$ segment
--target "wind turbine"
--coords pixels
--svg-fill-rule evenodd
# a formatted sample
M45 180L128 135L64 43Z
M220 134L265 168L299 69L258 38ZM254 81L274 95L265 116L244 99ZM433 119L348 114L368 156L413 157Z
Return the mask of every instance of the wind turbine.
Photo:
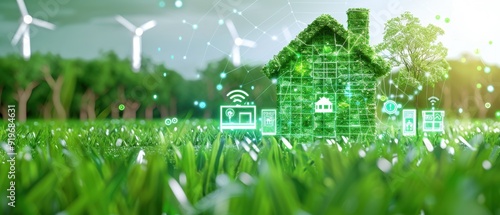
M55 25L45 21L38 19L34 18L30 15L29 15L25 4L23 0L17 0L18 5L22 16L22 21L11 42L15 46L23 36L22 45L22 52L25 59L27 60L31 57L30 36L30 25L33 24L40 27L48 29L53 30L55 29Z
M117 21L133 33L133 45L132 62L132 66L135 72L138 72L141 66L141 38L144 32L156 26L156 21L154 20L149 21L139 27L134 26L134 25L123 17L118 15L116 18Z
M243 46L251 48L253 48L256 46L256 42L240 38L236 29L232 21L227 19L226 24L226 25L234 41L234 44L232 50L233 65L238 66L241 64L240 47Z

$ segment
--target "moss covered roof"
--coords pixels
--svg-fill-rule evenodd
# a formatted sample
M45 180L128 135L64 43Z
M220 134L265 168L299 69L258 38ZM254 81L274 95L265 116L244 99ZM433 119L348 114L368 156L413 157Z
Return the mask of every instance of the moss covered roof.
M263 72L269 77L278 77L280 68L282 65L286 65L290 61L296 58L295 50L298 50L309 42L324 28L328 28L347 41L351 37L352 41L362 41L357 39L360 35L355 34L345 29L344 26L337 22L334 18L327 14L323 14L315 20L293 40L291 41L289 45L282 50L267 63L263 69ZM376 54L374 50L367 44L361 43L357 43L355 44L349 44L354 48L350 50L355 52L359 58L366 62L370 70L378 77L385 75L390 71L390 67L386 61Z

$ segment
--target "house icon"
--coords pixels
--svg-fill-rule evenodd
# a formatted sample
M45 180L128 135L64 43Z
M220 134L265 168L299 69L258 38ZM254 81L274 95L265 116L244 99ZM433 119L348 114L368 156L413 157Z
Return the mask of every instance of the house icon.
M376 79L390 72L390 67L381 57L377 56L373 49L369 46L369 13L368 9L357 8L348 10L348 31L329 15L321 15L304 30L286 47L270 60L262 70L268 78L277 80L277 134L299 142L311 142L320 138L331 138L338 139L343 136L353 138L375 138L375 117L376 112L375 101Z
M328 98L322 97L320 100L315 103L315 112L318 113L332 113L333 111L333 107L332 109L333 104L332 103Z

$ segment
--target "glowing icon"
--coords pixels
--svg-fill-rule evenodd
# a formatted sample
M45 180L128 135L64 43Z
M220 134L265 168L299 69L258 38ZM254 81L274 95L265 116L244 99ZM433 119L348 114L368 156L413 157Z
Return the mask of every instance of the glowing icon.
M118 107L118 108L120 111L124 111L125 109L125 105L124 104L120 104Z
M262 109L262 134L263 136L270 135L276 135L277 131L277 123L276 125L277 114L276 109Z
M435 102L436 104L439 100L440 99L434 96L433 96L429 98L428 99L434 109Z
M401 105L396 103L395 101L391 100L387 100L383 105L382 112L384 112L390 115L391 115L395 114L396 116L399 112L398 109L402 107Z
M243 103L243 102L249 95L249 94L242 90L232 90L234 91L230 91L226 96L230 98L233 102L234 103L239 104Z
M220 131L227 130L235 130L256 129L256 105L242 105L245 100L249 95L249 94L242 90L232 90L227 95L232 101L236 105L226 105L220 106Z
M165 123L168 127L169 126L173 124L177 124L178 120L178 119L174 117L175 118L170 119L170 118L165 119Z
M321 97L315 104L315 113L332 113L333 111L333 105L331 101L327 98L325 97Z
M423 131L426 132L443 132L444 130L444 120L445 112L443 111L437 111L433 110L431 111L422 111L423 119Z
M220 106L220 131L227 130L239 130L252 129L256 129L256 106L226 105L228 106Z
M403 135L406 136L416 136L416 115L417 111L414 109L404 109L403 112L403 118L402 122L403 126Z

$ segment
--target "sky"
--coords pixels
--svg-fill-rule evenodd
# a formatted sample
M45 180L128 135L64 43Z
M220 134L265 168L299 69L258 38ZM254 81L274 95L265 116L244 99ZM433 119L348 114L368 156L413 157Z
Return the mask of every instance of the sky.
M493 0L445 0L439 1L425 0L250 0L66 0L25 0L29 12L33 17L48 21L58 26L55 30L49 30L34 26L31 27L31 46L33 52L52 52L67 58L97 58L102 51L114 51L122 57L130 58L132 54L132 34L115 20L115 15L121 15L138 27L149 20L157 20L156 28L146 31L142 37L142 55L177 71L186 78L193 79L209 62L231 56L234 41L225 23L229 20L233 22L241 38L256 42L255 48L241 47L241 61L246 64L257 65L266 63L283 48L310 23L321 14L330 14L346 27L347 20L346 11L350 8L362 7L370 9L370 44L375 45L382 41L384 25L388 19L395 17L406 11L410 12L420 19L424 25L433 24L445 29L445 35L439 38L449 50L449 58L459 59L462 53L471 53L483 59L484 63L500 65L500 29L497 22L500 18L499 8L500 2ZM11 41L21 21L21 15L15 0L1 0L0 8L0 56L12 53L20 54L21 44L12 45Z

